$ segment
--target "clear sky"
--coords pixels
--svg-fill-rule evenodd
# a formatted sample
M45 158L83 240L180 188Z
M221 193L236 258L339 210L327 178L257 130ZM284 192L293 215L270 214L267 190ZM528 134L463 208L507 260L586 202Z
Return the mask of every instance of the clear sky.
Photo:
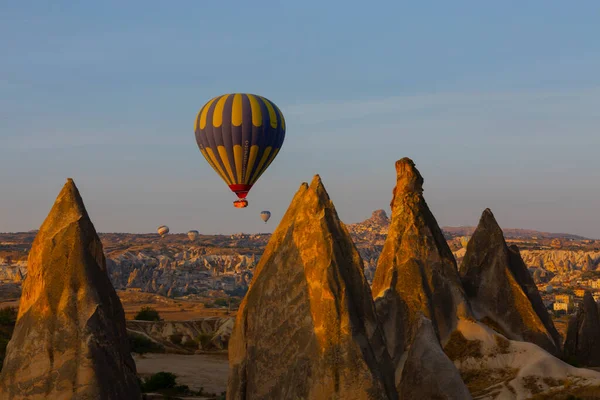
M263 232L274 229L300 184L319 172L342 219L349 224L367 218L375 208L388 209L395 180L394 161L405 156L412 157L425 178L425 196L440 225L474 225L485 207L490 207L503 227L575 233L600 239L600 1L559 1L253 1L102 1L92 2L42 1L1 2L0 7L0 232L38 229L67 177L75 178L96 228L102 232L149 232L166 223L173 233L196 229L204 233ZM287 118L287 138L277 158L250 193L248 209L233 209L234 196L202 157L195 142L193 126L198 109L211 97L228 92L258 93L277 103ZM258 215L265 208L273 212L266 227Z

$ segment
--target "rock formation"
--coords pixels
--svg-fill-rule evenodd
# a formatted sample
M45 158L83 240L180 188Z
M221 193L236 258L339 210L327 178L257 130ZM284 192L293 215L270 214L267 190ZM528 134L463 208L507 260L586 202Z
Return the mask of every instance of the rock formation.
M377 312L385 334L389 353L396 368L396 383L398 385L402 371L403 355L412 342L421 326L420 321L423 315L432 321L434 332L443 343L456 327L459 318L470 316L470 311L460 281L454 257L434 217L428 207L423 196L423 179L412 160L404 158L396 162L397 180L391 205L392 215L388 236L379 260L372 287L373 294L376 300Z
M593 271L595 270L595 266L594 263L589 254L587 254L586 257L585 262L582 268L582 271Z
M127 331L132 334L146 337L163 347L165 352L169 353L186 354L194 354L198 349L192 345L184 346L178 342L177 338L188 337L194 339L198 338L202 336L210 338L210 341L205 341L202 343L202 350L227 349L229 340L234 323L234 319L230 317L202 317L204 318L187 321L146 321L130 320L126 321Z
M558 332L555 327L551 317L548 312L531 274L522 259L519 249L515 244L509 247L509 268L515 279L529 300L535 312L542 322L559 350L562 340Z
M546 249L542 250L522 250L521 253L523 260L528 266L538 266L545 270L559 275L571 272L570 267L575 270L592 271L596 269L596 265L600 257L600 251L588 250L551 250Z
M417 327L417 334L408 352L402 373L399 389L400 399L449 399L464 400L471 399L471 395L462 380L459 372L453 363L442 350L430 320L422 318Z
M137 381L135 364L130 354L127 340L124 311L107 274L102 245L90 220L74 182L70 178L60 193L51 211L38 232L29 255L27 277L24 284L17 321L0 377L0 398L8 400L25 399L33 400L40 399L141 399L141 394Z
M558 334L543 304L534 282L520 256L517 248L508 249L502 232L490 210L486 209L482 215L477 228L468 244L460 269L463 285L476 316L510 339L528 341L538 345L555 355L559 354L560 342Z
M333 205L319 177L315 177L310 185L303 183L269 242L256 270L251 286L240 307L229 344L230 375L227 396L228 400L255 399L396 399L397 395L393 381L393 370L378 323L370 291L362 271L362 261L346 229L340 221Z
M573 363L573 361L582 366L595 367L600 367L600 317L597 305L593 297L590 292L586 291L584 297L583 303L579 308L575 315L569 320L564 348L564 353L567 360Z
M379 210L374 210L370 219L376 224L380 226L389 226L389 219L385 211L381 209Z

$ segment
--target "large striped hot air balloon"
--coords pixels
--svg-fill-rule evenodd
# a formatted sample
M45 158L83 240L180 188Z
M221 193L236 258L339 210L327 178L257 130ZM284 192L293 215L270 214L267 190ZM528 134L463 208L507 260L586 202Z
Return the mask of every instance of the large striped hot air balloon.
M162 225L157 228L157 230L158 234L162 237L169 233L169 227L165 225Z
M260 215L262 220L266 223L270 219L271 215L270 211L262 211Z
M196 119L195 128L196 141L202 154L209 164L240 199L233 202L235 207L242 208L247 206L246 196L256 182L274 160L281 148L285 137L285 120L283 114L273 102L261 96L250 94L235 93L218 96L207 102L201 109Z

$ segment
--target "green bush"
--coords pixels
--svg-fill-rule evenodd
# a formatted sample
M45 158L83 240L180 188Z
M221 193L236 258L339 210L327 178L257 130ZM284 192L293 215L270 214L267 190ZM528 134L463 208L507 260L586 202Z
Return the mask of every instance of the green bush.
M128 333L128 338L130 347L130 351L136 353L140 354L151 353L160 353L164 352L164 347L161 345L156 343L144 336L138 334L132 333Z
M176 375L169 372L160 372L155 374L145 379L141 387L143 392L153 392L162 390L175 388L176 384Z
M207 395L204 392L204 388L200 388L200 390L196 391L191 390L187 385L177 385L176 376L175 374L168 372L161 372L154 374L147 378L145 378L143 382L138 379L142 393L156 392L166 396L175 396L179 395L188 396L198 396Z
M158 311L151 307L142 307L140 311L138 312L134 318L135 320L148 321L161 321L160 315L159 315Z

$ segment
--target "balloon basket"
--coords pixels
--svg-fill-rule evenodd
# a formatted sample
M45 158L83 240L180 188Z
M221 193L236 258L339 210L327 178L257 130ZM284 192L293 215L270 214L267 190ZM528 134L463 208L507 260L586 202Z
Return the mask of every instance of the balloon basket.
M246 208L248 205L248 201L244 199L240 199L233 202L234 207L237 208Z

